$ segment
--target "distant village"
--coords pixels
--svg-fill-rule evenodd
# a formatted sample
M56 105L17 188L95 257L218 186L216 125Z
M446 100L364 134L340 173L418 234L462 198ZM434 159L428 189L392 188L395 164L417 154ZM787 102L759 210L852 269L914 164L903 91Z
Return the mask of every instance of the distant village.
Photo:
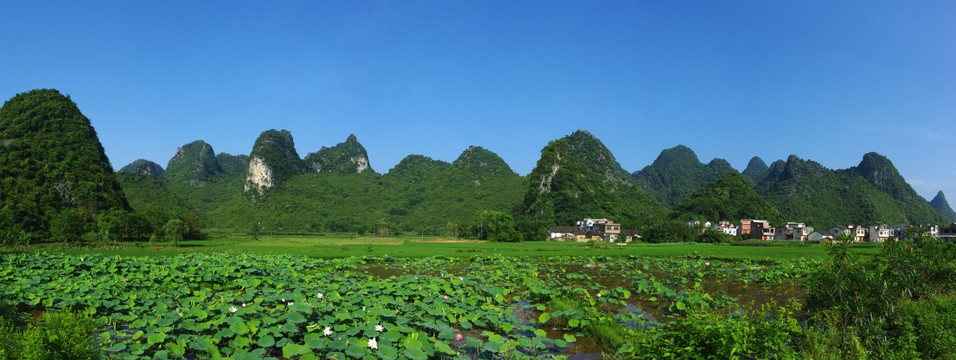
M956 236L956 222L944 228L933 224L910 224L900 223L892 225L877 223L869 226L859 225L839 225L823 230L818 230L799 222L788 222L784 225L775 227L765 220L747 219L740 219L738 225L728 221L721 221L715 224L708 221L689 221L688 226L699 229L715 229L733 237L761 240L786 240L825 243L834 241L841 234L852 236L855 243L870 242L881 242L904 239L908 231L914 231L945 241L952 241ZM549 239L559 241L598 241L616 243L627 243L641 240L642 231L630 229L622 229L621 225L607 219L595 219L587 218L576 222L575 226L557 226L548 229Z

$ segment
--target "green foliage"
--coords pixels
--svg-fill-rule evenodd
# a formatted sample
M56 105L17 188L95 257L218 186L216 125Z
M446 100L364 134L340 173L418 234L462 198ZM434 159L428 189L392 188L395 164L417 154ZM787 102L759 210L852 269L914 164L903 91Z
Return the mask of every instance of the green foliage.
M497 211L481 211L476 216L486 229L486 237L489 241L496 242L517 242L522 240L522 234L517 231L516 225L513 217L509 214Z
M755 156L748 163L748 165L745 169L741 174L750 180L751 184L756 184L760 182L766 178L769 172L769 168L767 164L760 158Z
M912 241L886 242L878 256L868 260L861 259L848 250L849 241L834 242L831 246L831 260L808 278L806 287L813 323L824 328L830 335L810 334L806 347L820 351L832 347L832 354L882 354L887 357L926 358L937 358L941 352L951 354L956 350L952 341L933 339L939 336L936 329L942 326L953 326L951 305L956 286L956 245L943 243L933 238L917 238ZM851 341L829 341L826 337L838 334Z
M689 225L685 222L680 220L669 220L652 225L644 231L642 239L644 242L655 243L686 242L691 242L696 241L698 234L697 230Z
M868 153L858 166L843 170L829 170L814 162L791 155L786 162L774 162L766 179L756 186L757 192L778 209L785 219L806 222L809 226L823 228L838 224L869 224L877 222L890 223L944 223L944 219L917 194L886 158L874 153Z
M11 323L0 317L0 359L52 359L74 360L93 359L99 359L102 355L102 349L96 341L94 335L98 329L97 322L93 319L85 315L66 311L44 313L36 324L32 324L21 331Z
M90 217L111 209L128 209L128 205L91 123L70 99L55 90L34 90L19 94L6 102L0 110L0 182L0 209L5 215L0 218L0 235L10 239L15 238L44 239L49 237L50 221L67 209L79 209Z
M152 232L152 228L146 217L138 213L133 213L121 210L114 210L109 212L98 215L96 221L96 227L97 231L103 238L111 240L139 240L148 239Z
M177 149L175 156L170 159L163 176L171 185L182 186L200 187L207 183L215 181L215 178L224 172L215 155L212 146L201 140L196 140Z
M706 185L715 181L724 173L737 173L724 159L715 159L706 165L700 162L694 152L686 146L680 145L673 148L663 150L658 157L652 164L633 174L636 184L654 194L655 198L666 206L671 207L684 200Z
M369 165L367 152L354 135L349 135L345 142L338 144L331 148L323 146L318 152L309 154L305 157L304 162L317 172L330 172L338 174L349 174L367 171L374 172Z
M716 181L697 191L681 203L674 207L670 217L686 221L697 220L720 221L725 220L736 221L740 219L766 219L772 223L779 224L784 220L779 211L756 193L746 177L735 172L727 172Z
M542 155L535 168L529 176L524 199L514 211L518 220L527 219L547 227L559 225L565 226L583 218L608 218L620 223L625 228L641 228L663 217L666 209L646 192L629 182L611 153L592 135L579 130L570 136L550 142L542 151Z
M160 165L148 160L142 159L138 159L117 171L117 173L132 173L144 175L156 178L162 176L165 170Z
M724 311L704 308L692 309L683 321L676 321L663 328L652 331L650 336L625 353L630 357L645 359L735 359L739 358L762 359L766 358L787 359L801 358L790 344L794 334L800 334L802 330L796 319L792 317L793 310L786 307L776 307L765 305L756 314L750 315L738 314L728 317Z
M163 227L163 231L165 235L165 240L172 241L174 245L179 245L179 243L186 235L189 231L189 228L186 223L179 219L170 219Z
M50 223L50 231L52 239L60 240L66 242L78 241L88 232L91 227L88 216L77 209L68 209L63 210L52 219Z

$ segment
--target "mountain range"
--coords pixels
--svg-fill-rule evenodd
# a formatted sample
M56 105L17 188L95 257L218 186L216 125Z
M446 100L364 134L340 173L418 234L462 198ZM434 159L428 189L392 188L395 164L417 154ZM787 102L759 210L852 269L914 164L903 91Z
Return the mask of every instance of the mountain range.
M262 132L247 155L216 154L212 145L199 139L175 149L165 168L150 160L137 160L113 173L91 125L69 98L53 90L37 90L15 96L0 109L0 173L5 186L0 191L0 231L48 234L50 221L67 209L93 219L101 213L122 210L144 215L155 229L165 219L180 218L207 229L246 230L255 224L263 230L293 232L431 233L436 234L468 231L479 211L508 212L529 229L570 224L585 217L614 219L626 227L643 228L668 219L736 220L745 217L767 218L773 221L798 221L822 228L834 225L907 222L944 224L956 218L941 192L930 203L918 196L885 156L868 152L857 166L834 171L794 155L768 164L756 156L740 174L725 160L717 158L703 164L691 149L682 145L663 150L653 163L634 173L622 168L606 145L583 129L546 144L534 169L526 176L517 175L497 154L475 145L467 148L451 163L411 154L383 175L374 171L365 149L352 134L344 142L299 156L290 131L273 129ZM46 205L32 208L16 190L27 194ZM68 135L74 142L57 141Z

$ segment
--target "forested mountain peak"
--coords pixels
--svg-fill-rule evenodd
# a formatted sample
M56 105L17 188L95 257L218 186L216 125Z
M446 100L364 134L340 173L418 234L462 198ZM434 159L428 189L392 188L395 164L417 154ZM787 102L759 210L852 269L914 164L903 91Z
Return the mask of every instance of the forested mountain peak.
M800 158L795 155L790 155L787 160L781 172L777 177L778 180L796 180L803 176L820 177L824 176L825 173L830 171L817 162L810 160L805 160Z
M0 176L0 237L47 236L51 229L51 222L64 216L69 223L89 221L98 213L113 210L128 210L129 206L96 133L89 120L70 98L53 89L44 89L18 94L4 103L0 110Z
M766 178L769 172L769 167L760 157L754 156L748 163L747 167L741 174L750 179L754 183L758 183Z
M619 174L615 170L620 168L608 149L589 133L580 130L569 136L552 141L542 149L540 158L530 175L524 199L515 210L524 221L545 226L568 225L584 217L590 217L615 219L626 226L634 227L651 222L663 216L666 209L646 192L626 181L627 175L621 169Z
M776 162L772 165L768 177L758 184L757 190L786 217L794 221L805 221L816 227L844 224L868 224L876 222L893 223L903 222L916 223L940 223L942 219L900 176L888 159L874 152L865 155L859 166L841 170L830 170L813 161L801 159L794 155L789 156L786 163Z
M700 163L699 159L694 151L685 145L677 145L677 146L667 149L662 150L659 155L652 164L652 166L663 167L685 164L696 164Z
M652 193L663 204L669 206L675 205L706 185L716 180L723 174L729 172L736 172L725 159L716 158L706 165L700 162L696 154L688 146L678 145L662 151L652 164L639 171L633 173L633 177L638 184Z
M627 181L629 177L627 172L622 168L608 148L598 139L592 134L584 130L578 130L566 137L568 155L575 157L584 166L589 170L595 173L601 174L608 178L616 178Z
M157 163L144 159L138 159L120 169L119 172L135 173L157 178L161 176L164 172L163 168Z
M260 193L265 189L279 184L293 176L305 172L306 167L296 151L291 133L287 129L279 130L272 129L262 132L255 142L250 157L246 180L245 191L256 190Z
M939 191L935 197L928 203L946 219L951 222L956 222L956 211L953 210L948 203L943 192L944 191Z
M688 221L693 220L703 220L716 221L727 220L736 222L740 219L750 218L767 219L773 224L778 224L783 220L780 211L756 193L747 177L735 172L729 172L724 174L716 181L695 192L687 199L676 205L670 216Z
M457 167L481 178L498 176L499 175L516 175L504 160L499 156L493 152L478 146L470 146L452 163Z
M878 187L897 189L901 184L905 184L905 181L890 160L884 156L874 152L865 154L859 165L853 168L859 175L864 177L870 182Z
M767 175L761 180L772 179L776 179L782 174L787 163L784 161L778 159L771 163L768 169Z
M405 157L394 167L388 172L388 175L393 176L420 176L433 171L436 169L443 169L452 165L444 161L433 159L425 155L413 154Z
M199 187L213 180L216 175L223 173L223 170L216 157L212 146L201 140L197 140L178 148L176 153L168 162L164 176L168 180L173 183L187 184L194 187Z
M330 148L324 146L317 152L308 154L303 161L316 172L329 172L341 174L361 173L366 171L375 172L370 168L368 157L366 150L358 141L355 135L352 134L347 137L346 141L338 144Z
M230 175L236 175L245 174L249 161L249 157L243 154L237 155L233 155L226 153L218 153L216 158L225 174Z

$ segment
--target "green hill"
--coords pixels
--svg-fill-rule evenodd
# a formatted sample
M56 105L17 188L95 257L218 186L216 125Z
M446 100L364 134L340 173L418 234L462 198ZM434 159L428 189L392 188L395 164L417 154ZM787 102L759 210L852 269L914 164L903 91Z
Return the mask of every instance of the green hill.
M767 164L760 158L755 156L749 162L747 167L741 174L748 178L754 185L758 183L767 177L770 170Z
M951 222L956 222L956 212L951 208L942 191L939 191L937 195L928 203L946 219Z
M788 221L803 221L814 227L823 228L839 224L871 224L876 222L893 223L905 222L914 223L941 223L945 220L922 199L915 192L903 179L889 160L875 153L868 153L858 166L843 170L830 170L813 161L800 159L792 154L783 165L775 162L771 167L767 178L756 186L757 191L779 210Z
M337 144L333 147L323 147L317 152L308 154L303 161L316 172L331 172L341 174L361 173L366 171L375 172L370 167L367 153L364 147L359 143L354 135L349 135L345 142Z
M245 155L232 155L225 153L220 153L216 155L216 159L224 173L229 176L243 176L246 174L249 161L249 157Z
M129 206L102 146L88 118L83 115L73 101L56 90L44 89L18 94L6 102L0 110L0 201L0 238L3 242L46 239L50 237L75 239L87 231L93 230L93 219L98 215L113 211L128 211Z
M606 147L590 133L580 130L573 134L551 142L542 149L540 159L529 176L524 198L515 211L517 216L546 227L559 225L567 226L583 218L607 218L622 223L623 227L637 228L651 223L665 216L666 209L649 194L628 181L630 177L620 166Z
M157 178L163 175L164 170L158 163L143 159L139 159L120 169L118 172L123 173L135 173L145 175L150 177Z
M739 220L748 218L765 219L774 224L779 224L784 220L780 213L775 207L759 196L752 186L749 179L743 175L735 172L727 172L716 181L695 192L687 199L676 206L671 213L671 217L687 221L693 220L710 221L717 221L726 220L735 222Z
M197 140L178 148L176 154L169 160L163 177L175 185L187 185L196 188L201 187L212 181L217 177L224 172L215 155L212 146L201 140Z
M736 172L725 159L714 159L708 164L701 163L695 153L689 148L680 144L673 148L663 150L652 164L632 174L636 183L653 194L655 198L663 204L670 207L688 198L691 194L717 179L723 174L729 172Z

